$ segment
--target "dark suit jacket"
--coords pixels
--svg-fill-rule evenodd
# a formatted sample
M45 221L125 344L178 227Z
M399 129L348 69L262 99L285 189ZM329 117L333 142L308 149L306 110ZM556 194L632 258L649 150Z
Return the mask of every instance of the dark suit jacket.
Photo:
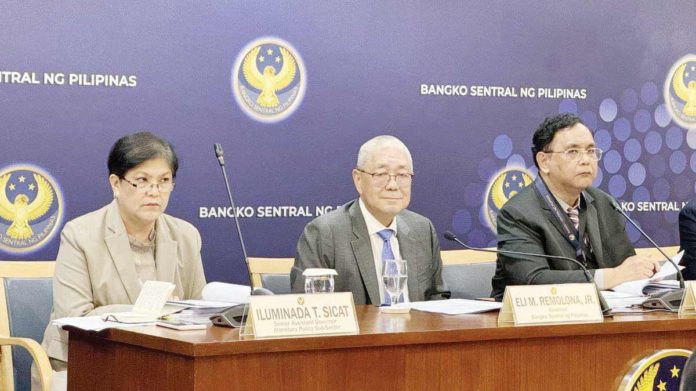
M696 279L696 200L691 200L681 211L679 214L679 224L680 244L681 250L684 250L684 254L680 264L687 266L682 272L685 279L690 280Z
M565 238L559 224L534 185L530 185L507 202L497 216L498 248L504 250L561 256L575 259L576 255L573 247ZM611 207L611 197L599 189L589 188L583 192L587 208L580 212L580 232L587 232L599 268L612 268L621 264L628 257L636 254L625 231L624 219ZM492 296L501 300L507 285L520 285L583 282L587 282L584 272L576 265L568 261L558 260L549 260L538 257L515 257L498 254L496 272L492 282L493 287ZM593 275L595 270L589 270Z
M293 292L304 292L304 278L301 273L307 268L326 268L335 269L338 274L335 280L335 292L352 292L356 304L377 304L381 301L377 278L379 274L376 270L368 230L357 200L353 200L334 211L316 218L306 226L298 242L294 266L291 271L291 284ZM408 263L408 289L410 301L420 301L433 299L448 298L449 294L441 277L442 264L439 244L434 227L429 219L410 211L404 210L396 216L398 231L397 238L402 256Z

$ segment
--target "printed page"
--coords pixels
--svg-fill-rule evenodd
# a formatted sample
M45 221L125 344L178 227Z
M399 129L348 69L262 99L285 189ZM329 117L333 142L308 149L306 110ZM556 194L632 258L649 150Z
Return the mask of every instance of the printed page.
M160 316L167 300L173 292L175 285L169 282L157 281L152 281L150 280L145 282L133 308L133 312L143 314L147 314L156 316Z
M665 261L662 265L660 271L651 278L633 281L629 281L616 286L612 290L616 292L626 293L635 296L642 296L644 287L652 282L660 281L668 277L675 275L677 271L671 263ZM674 263L678 265L683 255L683 251L681 251L672 258ZM682 266L677 266L681 269L685 268Z
M167 282L150 280L145 282L137 299L132 311L128 312L112 313L104 314L103 319L106 321L111 321L123 323L149 323L154 321L164 315L181 310L184 307L178 306L168 306L165 309L165 304L175 288L174 284Z
M218 282L211 282L204 287L202 293L202 298L204 301L223 302L233 305L237 304L248 303L251 290L250 286Z

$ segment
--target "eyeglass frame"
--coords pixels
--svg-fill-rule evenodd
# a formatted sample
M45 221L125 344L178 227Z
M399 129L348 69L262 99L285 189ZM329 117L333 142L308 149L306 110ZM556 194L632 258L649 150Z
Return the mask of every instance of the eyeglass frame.
M379 180L375 178L375 175L386 175L387 179L385 183L379 186L386 186L391 180L393 176L395 182L399 187L403 187L411 184L412 180L415 175L414 173L410 172L405 173L391 174L387 172L381 173L376 173L378 172L372 173L368 172L356 167L355 170L360 172L371 176L373 181L377 182ZM402 176L401 178L408 178L408 183L403 184L399 182L399 177Z
M156 187L159 193L168 193L174 190L175 184L173 177L170 183L171 184L171 188L167 190L162 189L161 186L165 183L150 183L149 181L145 182L144 186L139 186L139 184L131 182L131 181L124 177L120 178L137 190L142 192L146 192Z
M600 161L604 151L601 148L592 147L583 151L581 148L570 148L566 150L562 151L540 151L546 153L552 153L563 154L566 161L573 162L579 162L582 158L582 156L587 156L593 161ZM574 150L578 151L578 156L574 159L569 158L569 152ZM594 153L589 151L594 150ZM582 152L582 155L579 153Z

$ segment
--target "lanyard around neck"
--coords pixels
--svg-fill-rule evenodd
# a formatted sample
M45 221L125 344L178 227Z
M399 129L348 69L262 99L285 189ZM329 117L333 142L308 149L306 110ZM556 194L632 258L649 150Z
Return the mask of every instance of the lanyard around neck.
M552 214L561 227L565 238L572 245L576 252L576 259L584 262L585 260L584 254L582 248L581 234L578 229L577 230L569 217L562 209L553 195L552 195L547 186L540 176L533 183L547 206L552 212Z

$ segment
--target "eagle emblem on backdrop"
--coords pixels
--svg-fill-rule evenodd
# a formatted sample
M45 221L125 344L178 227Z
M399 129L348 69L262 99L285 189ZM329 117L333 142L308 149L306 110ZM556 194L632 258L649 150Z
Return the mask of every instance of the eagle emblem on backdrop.
M303 63L298 53L290 44L277 38L261 38L250 43L239 53L232 74L232 86L235 98L241 109L253 119L263 122L276 122L287 118L299 105L303 97L306 83L306 75Z
M13 253L20 253L34 250L40 248L52 238L56 231L62 215L62 198L55 181L52 177L39 168L31 166L14 166L0 170L0 249Z
M679 390L683 370L687 361L691 355L691 351L680 349L664 349L653 353L638 360L623 378L618 390L623 391L651 391L656 390L660 391Z
M692 128L696 126L696 55L689 54L676 62L668 74L664 88L664 93L665 103L672 118L676 123L685 128Z
M485 216L491 230L495 233L497 224L496 220L499 212L506 202L520 192L520 191L533 182L532 175L524 168L507 168L492 176L489 182L484 202Z

